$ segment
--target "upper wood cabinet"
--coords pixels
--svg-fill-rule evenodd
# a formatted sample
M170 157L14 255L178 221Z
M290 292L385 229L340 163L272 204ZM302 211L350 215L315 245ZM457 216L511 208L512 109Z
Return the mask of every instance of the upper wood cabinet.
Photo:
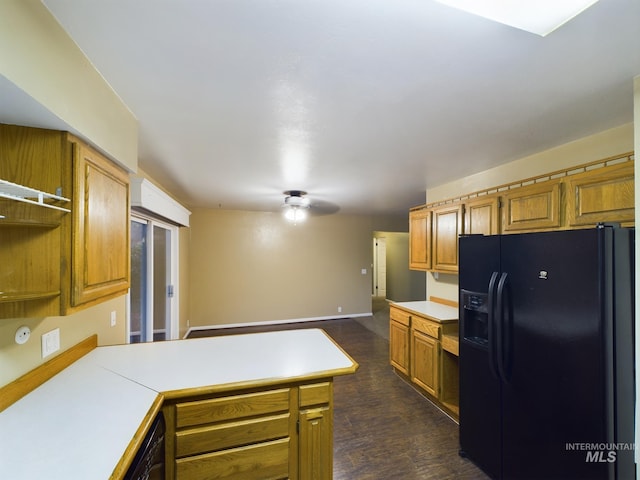
M561 189L562 185L560 180L551 180L539 183L516 188L502 194L503 203L502 214L502 233L559 229L561 225Z
M10 200L0 200L0 236L0 264L0 318L37 317L69 314L81 306L87 306L126 292L129 284L129 175L108 159L66 132L17 126L0 125L0 179L54 194L53 207L62 202L66 211ZM55 200L63 197L69 201Z
M634 222L634 167L633 162L627 162L623 164L605 167L568 177L566 181L567 187L567 211L568 223L572 227L592 226L599 222L612 222L629 223Z
M500 204L500 197L495 196L485 196L465 201L464 205L465 209L464 214L464 234L474 234L491 235L500 233L500 218L499 214Z
M0 202L0 309L0 318L39 317L61 315L61 248L63 224L70 214L59 209L2 198ZM69 159L70 151L65 144L63 134L55 131L0 124L0 179L44 192L70 198L71 192L64 189L65 175L70 169ZM70 209L71 203L54 201L52 205ZM28 199L38 202L34 195L24 196Z
M71 290L71 308L125 293L129 287L130 262L129 247L129 177L127 172L87 145L74 139L74 195L73 208Z
M437 271L452 272L458 272L458 238L463 232L463 204L459 203L455 203L437 207L432 210L433 218L433 251L432 268Z
M594 162L573 167L569 170L553 172L545 176L525 179L518 182L473 193L461 192L460 198L443 201L443 205L430 204L410 210L410 268L419 270L457 273L458 269L458 236L462 234L476 234L489 235L582 228L589 227L601 222L614 222L633 227L635 219L634 170L633 152Z
M409 268L415 270L429 270L431 267L431 229L432 215L431 211L425 208L411 210L409 213L409 251L410 263Z

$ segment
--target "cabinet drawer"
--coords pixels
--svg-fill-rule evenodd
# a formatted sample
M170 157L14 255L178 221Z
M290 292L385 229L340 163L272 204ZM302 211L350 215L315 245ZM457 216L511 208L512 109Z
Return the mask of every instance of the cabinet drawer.
M197 401L181 403L176 405L176 428L200 425L216 422L240 419L254 416L271 414L289 411L290 403L290 388L276 390Z
M390 310L390 318L404 325L409 326L410 324L410 314L402 310L400 310L396 308L391 307Z
M441 326L438 324L422 318L414 316L413 319L413 329L421 332L430 336L439 340L440 336Z
M287 438L233 449L175 460L176 480L207 480L220 479L247 480L284 479L289 477L289 439Z
M324 382L310 385L303 385L299 387L299 403L301 407L304 407L321 404L329 404L332 396L331 391L331 386L330 382Z
M220 450L287 437L289 436L289 420L290 416L288 413L275 416L263 417L202 427L190 428L176 433L176 457L181 457Z

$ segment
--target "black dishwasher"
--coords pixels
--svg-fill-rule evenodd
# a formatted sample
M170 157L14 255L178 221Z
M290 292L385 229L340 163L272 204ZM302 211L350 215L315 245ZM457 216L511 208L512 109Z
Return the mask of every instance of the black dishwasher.
M165 476L164 458L165 452L165 421L161 411L155 419L125 476L123 480L164 480Z

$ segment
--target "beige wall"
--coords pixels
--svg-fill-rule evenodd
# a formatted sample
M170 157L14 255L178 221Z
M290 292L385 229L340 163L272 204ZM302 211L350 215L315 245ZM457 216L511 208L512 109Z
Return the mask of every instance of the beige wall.
M189 274L191 327L320 318L371 313L371 276L373 225L380 224L368 216L332 215L311 217L304 224L294 225L287 223L279 213L194 209L191 218L190 270ZM366 275L361 275L361 269L366 269Z
M137 122L131 113L58 24L39 0L1 0L0 6L0 75L78 132L84 138L134 172L137 167ZM117 298L69 316L25 319L4 319L0 321L0 387L53 357L41 358L40 335L56 328L60 328L61 352L92 334L98 334L99 345L125 343L126 307L125 296ZM30 340L23 346L14 343L15 331L22 325L28 325L32 331ZM110 313L116 311L117 322L115 327L110 327Z
M137 165L137 122L134 116L97 71L42 3L38 0L1 0L0 8L0 74L95 146L130 170L135 172Z
M126 336L125 331L126 323L125 316L126 306L125 297L121 296L93 307L68 316L61 316L41 318L4 319L0 320L0 386L3 386L84 339L94 334L98 335L98 345L106 345L124 343ZM60 351L44 359L41 356L41 335L56 328L60 328ZM16 330L24 324L31 329L31 336L28 342L22 345L16 344L14 340ZM110 316L112 311L116 311L116 326L110 327Z
M631 123L609 130L533 155L427 190L426 195L427 203L455 197L462 195L562 169L628 152L634 151L634 124ZM458 295L458 280L457 275L427 273L427 295L440 297L457 301Z

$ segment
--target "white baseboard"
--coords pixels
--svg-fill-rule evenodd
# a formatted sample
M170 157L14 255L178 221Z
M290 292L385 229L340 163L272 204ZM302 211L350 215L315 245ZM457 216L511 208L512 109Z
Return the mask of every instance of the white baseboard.
M214 330L232 328L256 326L262 326L284 324L310 322L315 321L330 320L350 318L372 316L372 311L367 313L363 313L344 315L316 317L312 317L293 319L256 322L221 324L189 327L183 338L187 339L191 332L205 330Z

